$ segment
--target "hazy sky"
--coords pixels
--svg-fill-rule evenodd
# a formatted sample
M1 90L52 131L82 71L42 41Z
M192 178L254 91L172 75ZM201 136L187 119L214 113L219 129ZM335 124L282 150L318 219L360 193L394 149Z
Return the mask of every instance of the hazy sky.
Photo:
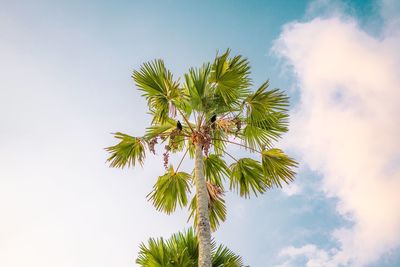
M169 216L156 211L145 199L157 177L163 172L162 157L148 157L143 168L123 170L109 168L105 162L107 155L103 148L115 143L110 132L120 131L140 136L149 122L146 105L130 78L132 70L149 60L162 57L170 69L179 77L191 66L198 66L214 57L216 51L228 48L249 58L252 68L252 77L256 85L270 78L272 87L284 88L292 98L290 132L280 144L301 163L297 182L283 190L273 190L258 198L241 199L234 194L227 193L228 218L215 235L216 242L223 243L242 256L246 264L257 267L339 266L400 267L400 124L398 118L400 111L400 2L395 0L361 1L163 1L0 1L0 267L85 267L134 266L139 244L150 237L167 236L190 226L186 222L188 213L185 209Z

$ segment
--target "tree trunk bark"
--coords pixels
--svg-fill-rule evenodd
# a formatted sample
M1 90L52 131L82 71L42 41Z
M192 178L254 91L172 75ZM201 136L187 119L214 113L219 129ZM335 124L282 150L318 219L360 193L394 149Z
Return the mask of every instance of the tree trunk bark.
M209 218L208 205L208 194L204 172L204 164L203 153L201 144L196 144L195 157L195 183L196 189L197 211L197 232L199 244L199 252L198 267L211 267L211 231Z

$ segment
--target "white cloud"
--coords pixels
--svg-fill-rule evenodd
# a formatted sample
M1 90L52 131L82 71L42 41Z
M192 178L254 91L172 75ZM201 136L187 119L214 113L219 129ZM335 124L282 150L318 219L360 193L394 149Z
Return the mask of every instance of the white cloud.
M399 21L394 14L394 8L389 7L391 1L382 2L382 13L384 17L385 25L379 38L371 36L361 29L355 20L338 14L325 18L318 18L302 23L298 22L287 25L276 43L274 50L287 61L295 73L300 91L300 101L291 118L292 128L289 142L300 154L304 163L322 174L323 191L330 197L338 198L337 212L354 223L351 227L336 229L331 235L339 244L338 250L324 251L312 245L306 245L300 248L286 248L280 255L288 260L280 266L289 266L301 255L307 257L306 266L337 266L341 265L362 266L377 260L386 253L400 246L400 141L400 126L398 117L400 113L400 55L397 51L400 47L400 40Z
M329 266L329 256L327 252L323 250L318 248L314 245L306 245L299 248L292 247L288 247L284 249L280 252L280 256L283 257L296 258L300 256L306 257L310 259L306 264L307 267L314 267ZM298 266L299 262L295 263L287 261L275 267L293 267Z
M282 190L286 195L291 196L300 194L302 191L302 189L300 185L296 183L291 183L293 184L285 185Z

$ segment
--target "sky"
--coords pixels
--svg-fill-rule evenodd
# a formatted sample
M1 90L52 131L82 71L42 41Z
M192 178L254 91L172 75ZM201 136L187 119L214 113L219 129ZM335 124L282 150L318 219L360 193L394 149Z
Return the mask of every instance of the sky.
M110 169L106 163L107 155L103 148L115 144L111 132L119 131L140 136L150 121L145 101L133 84L130 73L144 62L161 57L176 76L181 76L190 67L212 60L216 53L227 48L248 58L252 67L252 78L256 87L269 78L271 87L284 89L291 98L290 131L278 145L282 147L300 162L296 182L280 190L274 189L257 198L243 199L232 193L227 193L228 219L214 235L216 242L224 244L242 256L246 264L257 267L318 267L322 266L389 267L400 266L400 137L400 124L397 116L400 112L400 2L395 0L239 1L13 1L0 1L0 267L40 266L81 267L134 266L139 244L151 237L168 236L189 226L187 209L168 215L156 211L146 199L157 177L163 172L162 157L148 157L142 169ZM192 163L186 161L183 167L190 168Z

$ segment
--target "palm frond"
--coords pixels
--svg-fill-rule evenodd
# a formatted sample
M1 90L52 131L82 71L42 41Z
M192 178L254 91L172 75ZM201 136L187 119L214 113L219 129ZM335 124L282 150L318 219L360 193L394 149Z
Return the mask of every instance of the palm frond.
M146 128L146 132L145 136L147 139L151 139L158 136L160 137L167 136L175 129L176 129L176 125L177 121L171 118L167 118L163 123L158 123Z
M264 119L260 120L248 120L247 122L247 126L257 127L258 128L265 131L268 137L272 140L276 141L283 133L287 132L288 128L288 114L283 112L270 112L269 114L264 117Z
M150 200L157 210L162 211L169 214L175 211L177 204L181 207L187 206L187 195L190 191L190 183L191 175L187 173L183 172L175 172L171 165L167 173L159 177L156 183L153 187L153 191L148 195L149 202Z
M288 156L281 150L276 148L266 150L262 151L262 161L263 171L267 179L267 183L271 186L282 187L282 182L287 184L294 180L296 172L293 169L297 167L298 163L293 159Z
M220 223L225 221L226 219L227 211L225 203L225 201L223 198L224 193L222 189L218 186L211 183L212 182L207 182L207 188L209 196L209 214L211 230L216 231L219 226Z
M144 267L188 267L197 266L198 248L198 243L197 238L192 228L191 228L184 232L179 232L172 235L169 239L157 238L159 239L149 238L147 247L143 242L139 248L139 254L136 263Z
M220 223L226 220L226 216L227 212L225 204L225 200L223 198L222 193L214 191L210 186L210 183L208 183L207 188L209 196L209 203L208 207L211 230L215 232ZM188 221L192 218L194 219L194 226L198 225L197 224L197 201L196 196L194 196L189 207L190 213Z
M142 65L139 70L133 71L132 77L134 80L136 85L142 92L148 103L150 110L153 115L153 123L163 122L170 116L174 116L176 111L174 105L175 104L183 101L183 93L179 87L179 81L175 81L171 72L166 68L163 60L158 59L153 61L147 62Z
M239 55L229 58L230 52L229 48L226 52L219 56L217 55L211 67L211 72L209 82L214 89L216 98L220 98L224 100L224 104L232 107L236 104L239 104L242 99L247 95L249 86L251 85L251 81L249 77L250 72L250 68L248 60Z
M265 81L257 90L257 91L251 94L246 98L245 103L247 106L247 114L250 120L254 120L258 121L263 119L267 115L271 112L281 112L286 113L288 108L289 103L289 99L287 95L282 91L278 89L267 90L269 86L269 81Z
M139 254L136 263L143 267L194 267L198 266L198 238L193 228L189 228L187 231L175 233L169 239L157 238L158 239L151 238L148 240L147 245L143 243L140 246ZM243 267L242 258L223 245L217 246L214 240L212 240L212 267Z
M243 130L241 137L247 145L253 148L261 148L266 145L268 146L272 141L276 141L284 133L288 131L288 97L283 92L278 89L275 89L267 91L269 85L268 80L255 92L248 96L244 103L246 107L246 115L244 123L246 124Z
M223 189L223 180L230 175L230 170L226 164L226 162L219 156L215 154L211 154L207 157L205 157L204 162L205 175L206 179L207 180L216 185L222 189Z
M240 267L244 266L242 258L238 255L237 255L232 251L228 248L222 245L220 245L213 253L212 262L212 266L215 267Z
M207 109L210 98L210 90L208 82L208 78L210 71L210 64L205 64L200 68L193 68L189 69L189 73L185 74L185 89L189 95L189 101L191 105L192 109L199 111L203 111Z
M220 155L222 155L225 149L226 145L222 140L226 139L226 135L227 135L222 129L215 127L215 129L211 131L211 137L213 140L212 142L215 154Z
M184 232L180 232L173 235L168 241L169 247L173 249L173 253L177 255L177 260L173 261L177 264L173 266L197 266L198 252L198 245L197 236L193 228L190 228Z
M258 193L264 193L268 189L269 185L267 184L263 174L263 169L260 163L250 158L243 158L230 165L231 172L230 181L230 188L238 192L241 197L249 197L251 192L252 192L257 196Z
M251 125L246 125L240 135L241 138L244 142L245 146L246 146L253 149L257 149L261 148L265 146L269 146L271 142L270 136L269 132L258 127Z
M246 125L243 130L240 136L248 146L250 146L253 148L261 148L265 146L269 146L273 141L277 141L283 133L287 132L288 128L288 115L280 112L272 112L261 120L247 120Z
M158 239L149 238L147 247L143 242L139 248L139 254L136 263L143 267L159 267L170 266L170 259L171 255L166 243L165 243L163 238Z
M267 90L269 86L269 82L267 81L261 85L257 91L249 95L245 101L246 107L246 111L248 122L257 122L262 121L269 117L272 114L276 113L280 113L287 114L288 110L289 100L288 96L282 91L278 89Z
M129 135L122 133L118 132L114 134L114 137L121 140L117 145L108 147L105 149L112 155L106 160L110 163L110 167L123 168L126 166L131 167L129 166L134 166L138 163L142 165L145 158L145 141L143 138L133 137Z

